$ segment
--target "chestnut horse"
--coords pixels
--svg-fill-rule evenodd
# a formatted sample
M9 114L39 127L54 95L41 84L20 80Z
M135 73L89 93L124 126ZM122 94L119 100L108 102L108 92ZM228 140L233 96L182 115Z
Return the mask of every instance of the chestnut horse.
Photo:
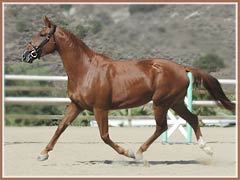
M71 122L84 110L93 111L97 122L102 140L120 154L130 158L141 159L143 153L163 132L167 130L167 111L171 108L181 117L187 121L193 129L200 147L209 154L213 153L203 140L197 116L191 113L186 107L184 103L184 98L186 94L189 82L186 72L192 72L197 86L202 85L208 90L212 97L228 110L235 111L235 104L230 101L225 95L217 79L207 73L192 67L183 66L171 61L163 59L133 60L114 60L102 54L97 53L92 50L82 41L69 32L58 26L51 23L47 17L42 18L46 26L42 30L33 37L31 43L28 44L23 54L22 61L30 63L34 60L57 51L61 57L64 68L68 77L68 83L67 92L71 102L68 106L63 119L61 120L55 133L47 146L43 149L38 157L38 160L45 160L49 157L48 152L52 150L59 137ZM154 132L146 142L142 144L136 153L123 148L111 140L108 131L108 111L115 109L130 108L143 105L152 100L153 102L153 108L156 124L156 128Z

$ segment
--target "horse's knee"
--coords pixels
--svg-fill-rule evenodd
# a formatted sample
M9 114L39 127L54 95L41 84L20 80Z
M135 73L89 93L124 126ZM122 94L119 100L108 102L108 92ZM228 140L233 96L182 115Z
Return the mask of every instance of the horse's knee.
M165 124L161 126L161 131L166 131L168 129L168 125L166 124Z
M163 125L161 126L157 126L155 132L155 133L159 136L168 129L168 126L167 125Z
M107 132L106 134L102 134L101 137L101 139L105 142L103 143L109 144L109 139L110 141L109 134Z
M168 129L167 120L166 122L158 123L157 121L156 132L163 132L167 130Z

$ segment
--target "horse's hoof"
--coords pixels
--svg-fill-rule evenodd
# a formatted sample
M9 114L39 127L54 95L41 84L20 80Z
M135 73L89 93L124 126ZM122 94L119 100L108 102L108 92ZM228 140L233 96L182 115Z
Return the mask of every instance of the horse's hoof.
M39 154L37 158L38 161L44 161L48 159L49 155L47 154Z
M213 156L213 152L212 148L208 146L205 146L200 149L204 149L202 150L208 154L208 155Z
M131 150L132 149L128 150L128 157L135 159L135 155L133 151Z
M138 153L135 155L135 160L138 161L144 160L143 159L143 154L141 153L142 154Z
M200 135L200 137L198 141L199 147L206 153L211 156L213 155L213 151L211 147L207 146L206 143Z

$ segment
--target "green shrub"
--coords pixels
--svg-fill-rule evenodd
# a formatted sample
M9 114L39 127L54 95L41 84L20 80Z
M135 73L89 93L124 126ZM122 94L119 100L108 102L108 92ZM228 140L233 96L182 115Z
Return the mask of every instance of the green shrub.
M102 23L99 21L92 21L91 25L92 23L92 27L91 30L93 34L95 34L101 31L103 27Z
M226 67L225 66L223 59L220 57L218 55L209 53L210 54L207 54L199 58L198 60L194 61L193 66L194 66L207 71L208 72L215 72L221 69L222 68Z
M100 21L102 24L107 25L108 25L114 22L112 18L108 13L104 12L99 12L97 15L96 20Z
M8 117L8 113L10 115L17 114L21 115L25 114L36 115L42 114L47 115L63 114L63 106L46 106L36 105L38 106L30 105L15 105L5 104L5 115L6 113L5 121L5 125L17 126L50 125L56 125L55 121L36 120L36 119L32 120L28 120L23 118L21 120L18 116L16 119ZM31 87L55 87L54 83L49 81L35 81L13 80L5 80L5 96L22 97L41 97L66 96L66 92L60 92L48 91L39 89L39 91L31 90ZM5 74L37 74L44 75L49 73L45 66L41 67L41 61L37 61L31 65L26 65L26 63L21 63L5 64ZM29 87L29 89L22 90L17 88L19 87Z
M10 15L11 15L16 18L17 17L19 12L15 7L16 6L8 6L8 9L5 11L8 11Z
M132 108L131 114L134 116L134 115L138 116L138 115L142 116L140 115L151 115L152 114L152 110L149 111L146 107L145 109L145 106L141 106L143 107Z
M89 31L89 28L79 24L79 25L76 26L75 31L76 35L80 38L82 39L82 38L86 37Z
M60 8L66 11L69 11L71 9L72 5L70 4L62 4L64 5L60 5Z
M130 5L129 8L129 13L132 14L138 13L140 12L145 13L154 11L163 6L165 5L155 5L151 4L153 5Z
M61 19L58 19L56 24L58 24L65 29L67 29L68 25L69 27L69 22L65 20Z
M193 113L197 115L206 116L211 115L213 116L217 114L215 110L217 108L213 107L194 107L193 109ZM205 93L203 94L193 93L193 100L195 101L208 100L212 99L210 95L206 92L206 95Z
M22 20L18 20L16 23L16 29L19 33L20 32L26 31L28 26L26 22Z
M164 27L159 27L158 30L160 33L165 33L166 32L166 28Z

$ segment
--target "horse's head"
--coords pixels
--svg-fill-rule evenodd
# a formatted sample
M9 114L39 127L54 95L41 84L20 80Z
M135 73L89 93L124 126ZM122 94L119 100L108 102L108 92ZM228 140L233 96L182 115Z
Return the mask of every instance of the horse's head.
M56 25L53 25L46 16L43 19L45 26L40 32L33 36L32 40L26 47L25 51L23 52L22 59L23 62L32 63L33 61L34 60L43 56L47 54L49 54L55 51L57 47L55 39L54 34L56 30Z

